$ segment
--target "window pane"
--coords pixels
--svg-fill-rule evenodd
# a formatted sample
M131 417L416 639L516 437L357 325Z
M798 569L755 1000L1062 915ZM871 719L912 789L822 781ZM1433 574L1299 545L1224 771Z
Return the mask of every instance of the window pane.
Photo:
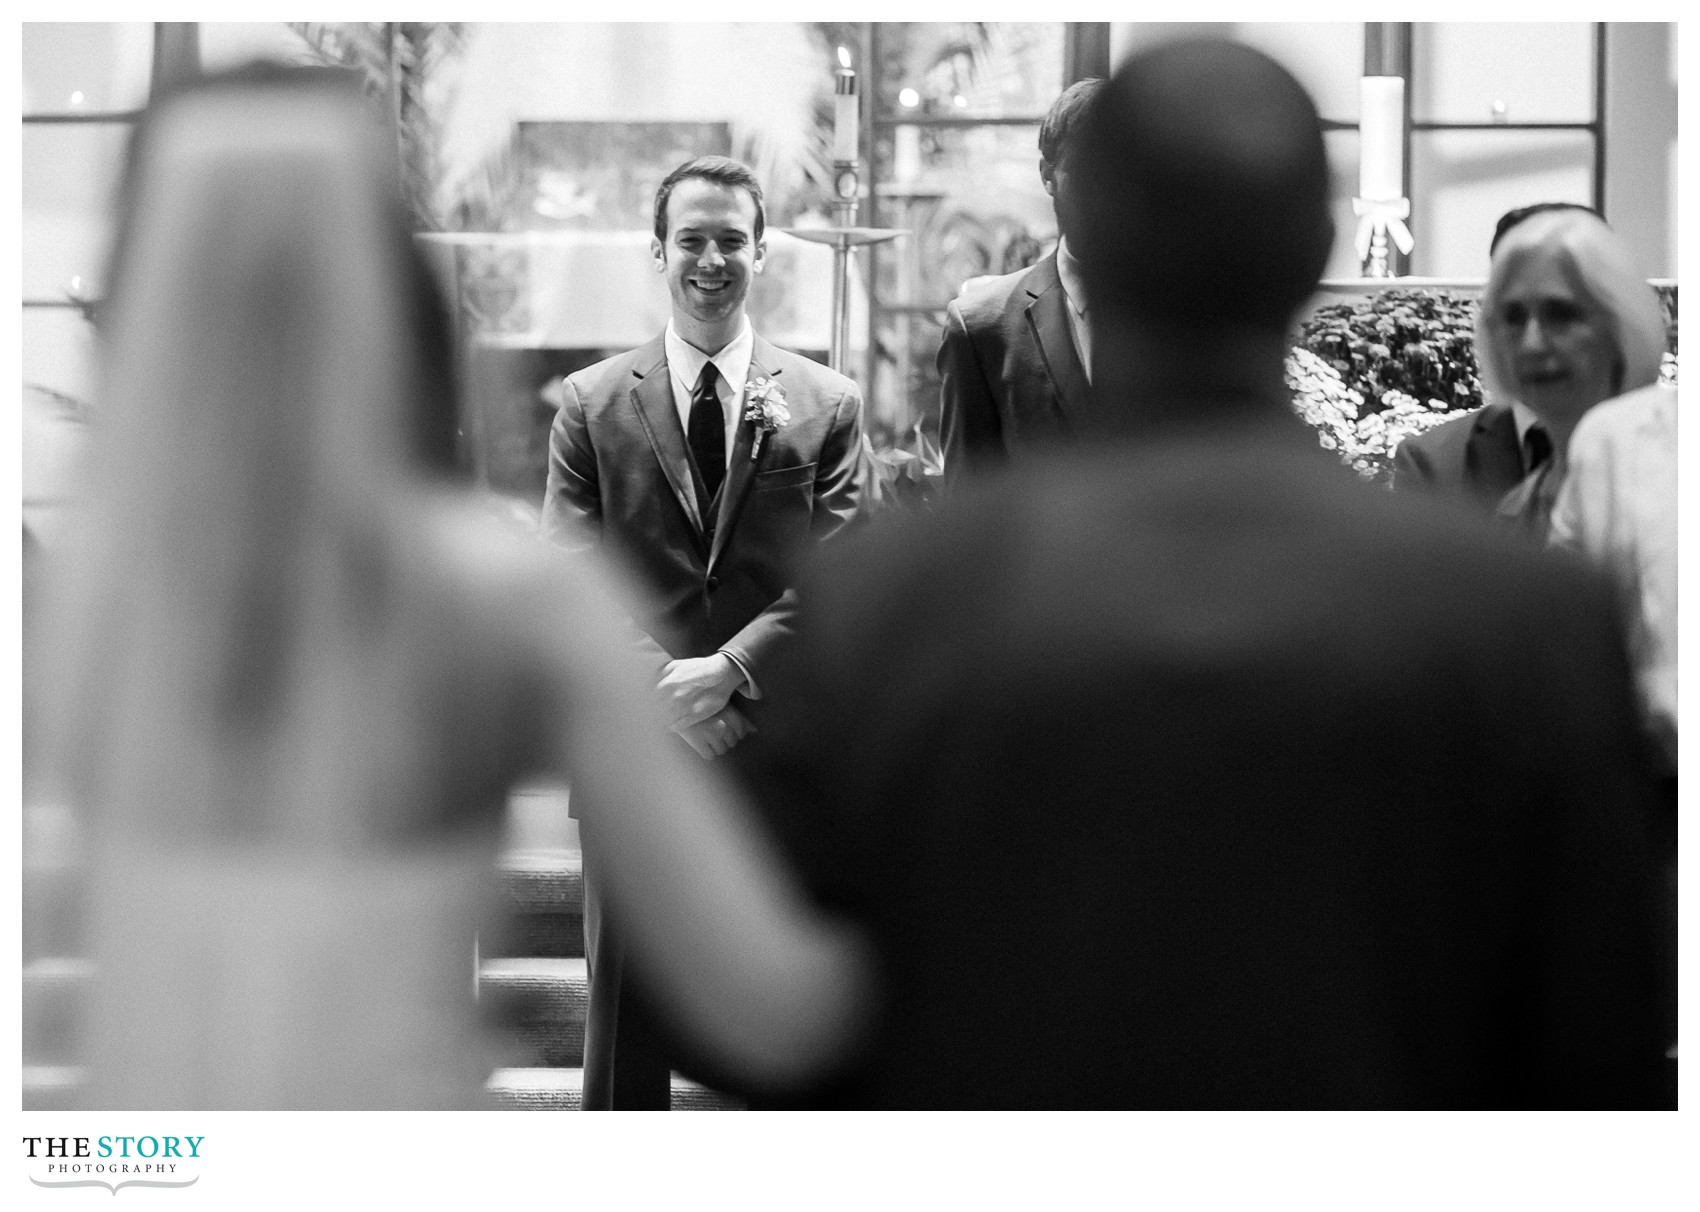
M34 22L22 24L23 114L94 113L134 110L146 102L152 62L152 22Z
M1502 117L1510 123L1586 121L1593 120L1593 24L1584 22L1562 23L1416 23L1413 32L1412 114L1415 121L1486 122Z
M22 317L21 367L23 380L21 439L22 508L24 525L36 539L50 546L57 538L69 504L80 493L82 457L86 442L96 358L93 328L74 308L25 308Z
M23 297L61 299L71 288L72 277L81 277L83 291L98 298L112 221L113 197L131 127L127 124L25 125L22 132Z
M58 543L65 523L72 516L70 508L83 493L89 428L85 411L77 402L25 383L22 394L21 455L22 520L27 536L51 549Z
M1038 117L1044 115L1062 89L1064 23L984 22L882 23L878 26L879 55L874 111L882 116ZM899 104L904 89L913 89L918 103L911 107Z
M92 400L97 349L93 327L78 310L68 307L31 307L22 309L21 369L23 382L71 397L86 404Z
M1543 201L1590 203L1593 155L1592 139L1584 132L1489 130L1412 132L1413 233L1417 242L1411 273L1439 277L1482 277L1487 273L1488 247L1497 218L1508 209Z
M875 251L879 299L886 304L920 304L943 307L969 277L1007 272L1033 262L1056 240L1056 225L1051 203L1038 176L1037 124L956 128L909 128L919 140L919 168L910 189L896 193L882 189L879 225L911 230L910 236ZM881 134L881 162L890 164L896 139L912 137L887 130Z
M1359 83L1364 67L1364 30L1362 22L1241 22L1232 27L1235 38L1269 54L1289 70L1312 95L1324 119L1356 123L1359 109Z
M255 59L266 59L289 63L317 63L305 40L283 22L203 22L198 25L202 69L209 72L234 67Z

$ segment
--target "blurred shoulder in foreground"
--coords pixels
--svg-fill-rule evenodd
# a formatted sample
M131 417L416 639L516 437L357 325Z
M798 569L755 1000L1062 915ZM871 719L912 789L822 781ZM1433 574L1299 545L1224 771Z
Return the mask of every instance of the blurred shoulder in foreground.
M453 485L454 381L440 304L401 219L392 146L355 88L328 74L256 71L203 81L150 107L132 143L103 335L106 344L86 503L42 587L46 783L82 816L92 838L86 947L100 976L87 1023L88 1107L379 1108L476 1106L491 1064L471 999L473 940L489 897L498 815L511 785L533 774L566 774L620 802L730 808L657 750L663 732L622 643L619 591L599 568L503 530Z

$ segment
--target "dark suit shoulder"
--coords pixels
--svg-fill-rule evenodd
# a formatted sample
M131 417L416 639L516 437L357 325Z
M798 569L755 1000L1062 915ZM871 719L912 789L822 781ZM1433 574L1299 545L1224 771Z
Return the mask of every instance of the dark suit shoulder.
M1503 406L1487 405L1406 438L1401 444L1401 449L1426 452L1437 457L1446 452L1452 452L1460 454L1479 421L1493 419L1492 411Z
M974 281L952 302L967 329L971 331L1000 324L1012 309L1024 310L1030 301L1027 289L1036 278L1046 283L1055 276L1054 254L1037 263L1014 272Z
M781 383L803 381L820 394L839 398L848 390L855 390L855 383L850 378L813 359L762 341L762 348L756 359L757 363L771 362L767 369L781 374Z
M641 377L666 361L659 337L656 340L636 349L613 355L567 376L567 380L582 400L598 399L629 390Z
M1404 440L1395 453L1395 488L1466 489L1488 502L1495 501L1518 482L1522 474L1521 454L1514 416L1508 405L1493 403Z

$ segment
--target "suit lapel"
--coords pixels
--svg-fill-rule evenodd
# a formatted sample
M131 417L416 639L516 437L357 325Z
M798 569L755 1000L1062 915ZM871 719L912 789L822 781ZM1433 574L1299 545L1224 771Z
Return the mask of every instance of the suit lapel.
M755 426L742 418L743 401L739 400L740 417L736 430L729 468L718 497L718 507L708 567L713 569L728 541L741 513L758 467L758 460L753 458ZM778 379L780 371L769 368L778 364L774 348L757 334L754 338L751 362L746 383L762 377ZM771 433L762 443L760 462L766 462L777 435Z
M639 380L630 393L634 409L675 497L699 536L704 533L703 519L698 507L685 437L677 416L663 343L659 338L643 350L645 355L635 365L648 369L633 371Z
M1032 298L1026 313L1065 417L1077 427L1084 423L1088 385L1071 333L1067 311L1068 304L1053 254L1038 264L1023 282L1023 287Z
M1485 496L1498 498L1520 483L1524 477L1521 443L1517 433L1514 413L1509 405L1496 403L1483 408L1477 415L1468 444L1467 460L1473 464L1469 471Z

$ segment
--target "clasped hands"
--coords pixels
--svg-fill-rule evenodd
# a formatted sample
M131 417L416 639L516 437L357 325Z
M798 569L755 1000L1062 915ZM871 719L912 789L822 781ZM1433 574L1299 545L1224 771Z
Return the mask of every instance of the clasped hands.
M706 759L722 756L754 729L743 713L730 703L731 696L746 681L742 669L722 652L703 657L674 659L665 664L657 687L672 730L679 734L699 755Z

